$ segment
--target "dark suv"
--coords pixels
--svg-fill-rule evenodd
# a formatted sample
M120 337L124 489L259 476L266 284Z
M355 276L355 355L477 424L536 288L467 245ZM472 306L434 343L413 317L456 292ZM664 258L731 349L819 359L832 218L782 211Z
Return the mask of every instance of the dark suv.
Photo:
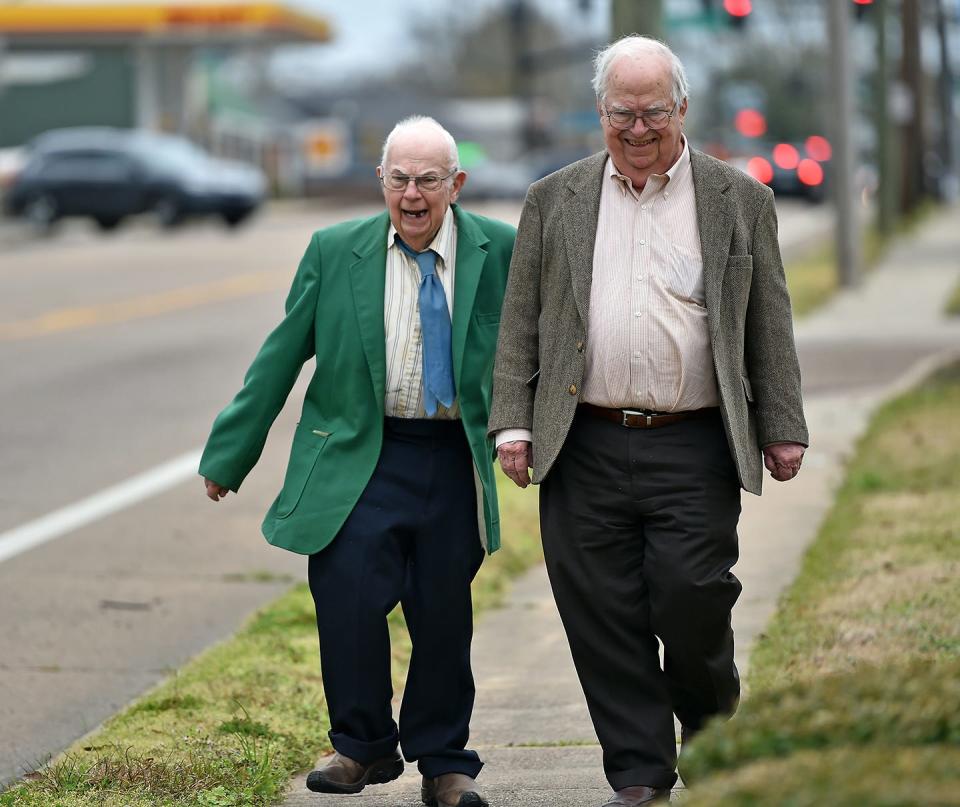
M26 163L4 197L7 215L23 217L38 227L48 227L64 216L92 217L102 230L114 229L126 216L151 212L162 226L171 227L194 215L219 215L230 227L241 223L262 203L266 185L262 172L248 164L215 158L184 138L136 130L105 128L76 128L49 131L30 142Z

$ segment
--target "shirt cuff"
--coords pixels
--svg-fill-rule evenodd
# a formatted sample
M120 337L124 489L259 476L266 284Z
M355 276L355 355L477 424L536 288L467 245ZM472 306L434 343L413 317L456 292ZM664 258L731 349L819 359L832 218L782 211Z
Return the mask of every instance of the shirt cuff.
M496 434L496 447L499 448L503 443L514 441L521 441L532 442L532 434L531 430L523 428L512 428L498 431Z

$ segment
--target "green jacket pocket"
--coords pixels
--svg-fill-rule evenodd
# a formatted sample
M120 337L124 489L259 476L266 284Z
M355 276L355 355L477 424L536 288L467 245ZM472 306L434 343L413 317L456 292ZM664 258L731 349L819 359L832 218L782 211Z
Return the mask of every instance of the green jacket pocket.
M282 489L277 504L276 517L281 518L289 516L297 507L318 458L330 435L327 431L299 423L295 433Z

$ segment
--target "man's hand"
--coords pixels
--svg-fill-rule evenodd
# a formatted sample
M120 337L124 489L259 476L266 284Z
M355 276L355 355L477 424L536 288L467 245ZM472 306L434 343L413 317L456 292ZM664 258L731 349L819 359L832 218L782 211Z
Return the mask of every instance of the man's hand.
M764 457L764 464L776 481L788 481L795 477L799 472L805 450L803 445L796 443L777 443L766 446L762 449Z
M212 501L217 501L226 496L230 489L224 487L213 481L207 478L204 478L206 494Z
M524 488L530 484L530 477L529 470L532 464L532 447L530 442L519 440L503 443L497 449L498 456L501 467L506 475L519 487Z

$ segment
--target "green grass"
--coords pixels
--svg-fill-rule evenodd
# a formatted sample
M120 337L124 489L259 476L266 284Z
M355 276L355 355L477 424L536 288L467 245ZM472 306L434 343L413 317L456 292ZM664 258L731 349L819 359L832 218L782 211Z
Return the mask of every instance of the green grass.
M711 722L684 753L680 771L691 783L689 807L767 805L960 805L960 778L954 757L960 736L960 528L960 364L947 367L914 390L880 408L859 443L833 507L805 559L798 578L781 599L775 617L752 651L744 704L734 720ZM945 801L935 794L954 794Z
M777 614L752 651L748 684L760 689L892 659L923 658L932 661L960 656L960 418L960 365L939 373L918 389L886 405L878 412L861 442L833 508L806 557L800 575L782 599Z
M960 282L958 282L947 302L945 312L950 316L960 316Z
M252 617L236 636L204 653L146 696L107 722L101 729L71 746L66 753L0 795L0 807L235 807L273 804L281 800L291 775L308 768L328 750L328 723L319 670L318 645L312 600L306 585L300 584ZM502 522L505 526L503 549L485 561L474 585L475 611L495 606L502 598L511 579L541 558L535 492L519 490L498 472ZM411 646L398 608L390 617L396 686L401 686Z

